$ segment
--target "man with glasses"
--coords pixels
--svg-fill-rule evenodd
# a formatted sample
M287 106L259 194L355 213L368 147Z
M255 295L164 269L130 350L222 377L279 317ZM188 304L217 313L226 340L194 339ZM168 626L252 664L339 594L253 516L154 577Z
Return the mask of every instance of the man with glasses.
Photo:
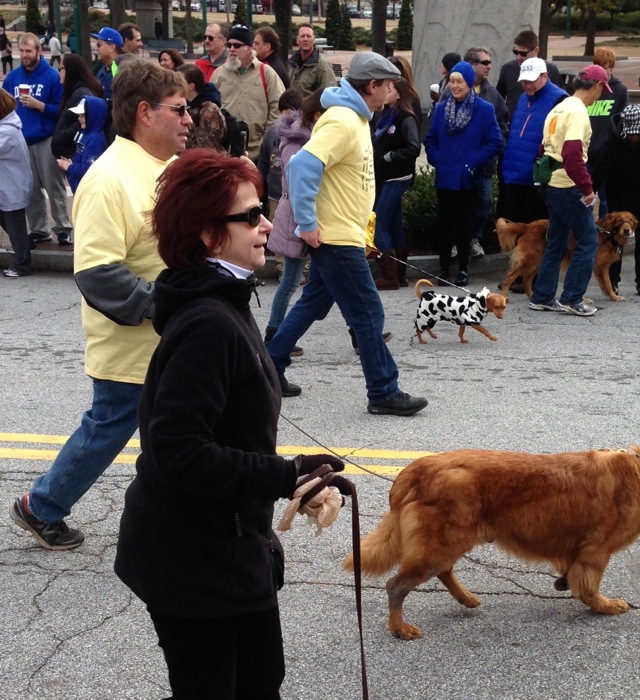
M93 383L93 404L82 418L80 426L67 441L46 473L35 480L29 493L16 499L9 514L15 523L33 535L41 547L56 550L71 549L83 544L83 533L66 525L64 518L124 448L137 428L137 406L148 364L159 339L151 323L155 278L164 267L149 229L147 214L153 207L156 181L166 166L185 148L191 122L186 106L187 85L181 73L162 69L158 64L133 57L121 66L113 82L113 121L117 135L114 142L90 168L76 192L73 209L76 232L74 263L75 280L82 294L82 321L86 338L85 369Z
M249 137L247 148L249 158L257 164L259 156L259 149L266 131L279 117L278 102L285 89L282 82L276 73L269 65L261 63L253 54L253 37L250 29L243 25L235 25L230 31L227 43L229 54L227 62L216 70L211 81L219 90L223 108L238 120L246 123L249 129Z
M503 64L496 87L506 102L510 122L518 100L523 91L519 80L520 68L524 61L530 58L538 57L540 49L537 35L532 30L523 30L515 37L512 52L516 58ZM563 89L565 87L558 68L552 62L546 61L548 76L552 83Z
M207 26L204 38L204 47L206 54L203 58L196 60L196 64L203 74L205 82L211 82L211 79L216 69L225 63L228 57L228 52L226 46L229 30L225 27L215 23Z
M315 45L315 35L313 27L309 24L304 23L299 26L296 42L299 48L289 59L287 65L291 86L303 99L313 93L317 88L335 86L335 78L331 64L320 54L319 50Z
M488 78L492 65L491 52L485 47L475 47L467 50L464 56L463 60L471 64L475 72L475 78L474 89L477 95L493 105L497 121L504 141L506 138L508 127L508 115L506 105L504 100L495 87L488 82ZM477 182L472 195L472 207L471 211L472 227L472 235L469 252L472 257L480 257L484 255L484 250L481 243L485 224L490 214L493 198L493 178L497 171L498 155L483 169L481 180Z

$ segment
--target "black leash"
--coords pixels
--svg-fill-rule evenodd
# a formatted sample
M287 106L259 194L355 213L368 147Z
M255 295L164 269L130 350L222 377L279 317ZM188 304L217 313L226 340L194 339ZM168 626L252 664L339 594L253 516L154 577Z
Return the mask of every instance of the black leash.
M454 287L468 294L472 294L469 290L463 287L457 285L447 280L445 280L434 274L417 267L403 260L401 260L385 252L377 251L377 257L378 259L383 256L393 260L421 273L422 274L434 279L439 282L444 286Z

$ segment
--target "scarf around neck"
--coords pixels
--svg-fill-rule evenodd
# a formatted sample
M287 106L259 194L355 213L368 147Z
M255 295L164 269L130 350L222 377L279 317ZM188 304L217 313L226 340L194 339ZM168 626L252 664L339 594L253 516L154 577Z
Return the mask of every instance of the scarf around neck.
M458 133L466 127L472 118L475 105L476 94L472 88L465 99L456 110L456 99L450 94L445 103L445 107L444 111L446 128L449 135Z

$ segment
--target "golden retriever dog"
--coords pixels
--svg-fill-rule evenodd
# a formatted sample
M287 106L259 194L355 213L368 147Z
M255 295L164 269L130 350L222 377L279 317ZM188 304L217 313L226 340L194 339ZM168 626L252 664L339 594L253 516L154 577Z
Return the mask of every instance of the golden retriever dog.
M434 340L438 337L432 330L436 323L441 320L450 322L460 326L458 333L461 343L469 343L464 337L466 327L470 327L480 332L493 342L498 339L480 324L488 314L492 313L498 318L503 318L508 298L500 294L490 293L488 288L483 288L480 292L463 296L455 296L433 292L432 290L422 291L422 285L433 286L429 280L421 279L416 283L415 291L419 301L415 323L416 333L420 344L426 344L422 334L426 331Z
M632 544L640 534L640 447L628 450L596 451L542 455L514 452L464 449L419 458L400 472L389 493L390 508L376 529L367 535L361 543L362 573L379 576L398 565L398 573L386 582L389 608L388 628L394 636L407 640L421 637L421 629L403 620L403 601L414 588L436 575L459 603L473 609L481 601L461 584L452 571L457 560L478 545L492 542L522 559L549 562L561 575L555 585L558 590L569 590L595 612L610 615L625 613L629 607L624 600L606 598L599 591L601 580L612 554ZM344 569L353 570L353 553L345 559Z
M538 270L544 253L548 223L547 219L538 220L528 224L516 223L501 217L495 224L502 251L511 253L511 264L501 288L503 292L508 293L510 287L516 278L522 276L526 294L531 297L533 280ZM612 301L623 301L624 297L616 294L612 287L609 275L609 269L613 263L621 259L623 247L634 241L638 220L628 211L610 213L598 221L598 230L599 246L595 256L594 275L603 293ZM567 252L563 260L561 270L565 272L570 262L575 242L571 235Z

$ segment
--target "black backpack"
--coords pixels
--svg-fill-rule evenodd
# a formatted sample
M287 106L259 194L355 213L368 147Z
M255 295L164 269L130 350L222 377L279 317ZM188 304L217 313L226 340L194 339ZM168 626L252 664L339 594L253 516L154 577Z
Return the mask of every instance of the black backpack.
M237 157L242 156L246 153L249 136L249 129L247 124L243 121L238 120L225 109L223 107L222 112L226 121L227 133L226 139L224 144L227 151L233 156Z

